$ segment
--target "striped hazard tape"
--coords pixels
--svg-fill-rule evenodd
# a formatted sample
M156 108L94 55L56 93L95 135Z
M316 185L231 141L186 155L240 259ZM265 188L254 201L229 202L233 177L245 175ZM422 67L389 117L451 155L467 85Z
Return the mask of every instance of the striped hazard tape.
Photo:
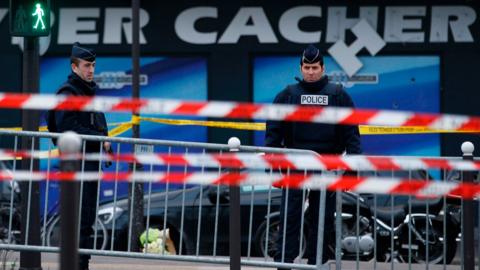
M471 183L429 181L395 178L363 177L356 177L308 174L279 174L230 172L221 174L208 172L198 173L200 172L187 173L173 172L169 173L161 172L144 172L130 173L126 172L112 173L81 172L75 173L59 172L55 173L22 171L10 172L0 171L0 180L5 181L11 180L22 181L41 181L47 179L61 181L126 181L131 182L182 183L208 185L279 185L292 188L300 188L338 190L349 190L353 192L406 195L412 195L420 197L459 196L468 199L477 198L480 194L480 185Z
M101 156L98 154L93 154L86 158L92 160L97 160L102 159L110 161L116 161L133 162L145 164L160 165L188 166L195 167L232 168L240 168L257 169L274 168L300 170L337 170L335 169L360 171L367 170L395 170L443 169L450 170L468 170L473 171L480 170L480 162L455 159L441 158L401 157L353 156L321 155L279 154L275 154L261 155L249 153L225 154L155 154L141 154L137 155L129 154Z
M119 136L128 131L136 124L137 125L143 122L147 122L159 124L183 126L187 125L192 126L199 126L220 128L246 130L259 131L266 131L266 123L262 122L238 122L202 120L180 119L159 118L147 117L140 117L133 115L131 121L116 123L108 123L108 126L112 126L113 128L109 130L109 137L114 137ZM394 127L388 126L359 125L359 131L361 135L384 135L413 134L425 134L448 133L480 133L480 129L458 130L451 130L431 129L427 127L413 126ZM12 127L10 128L0 128L2 130L22 131L22 127ZM48 132L47 126L42 126L38 128L40 132Z
M279 169L308 170L333 170L376 171L418 170L437 169L469 171L475 171L480 170L480 161L472 161L441 157L436 158L418 157L410 157L392 156L394 157L356 155L352 156L326 155L280 154L275 154L233 153L212 154L202 153L178 154L152 153L126 154L110 154L88 153L83 156L79 154L73 158L80 160L82 158L88 161L113 161L158 165L162 165L217 168L260 169L272 168ZM40 151L36 152L30 152L26 151L16 152L5 150L0 150L0 159L29 158L41 159L48 158L59 158L58 152L54 151L46 154Z
M118 136L132 128L132 122L118 122L116 123L108 123L108 127L113 127L109 132L108 136L110 137L114 137ZM18 131L22 131L24 129L21 127L1 127L0 130ZM48 127L46 126L40 126L38 129L39 132L48 132Z
M17 109L66 110L128 112L175 115L187 115L207 117L274 120L289 121L301 121L318 123L341 124L362 124L388 126L421 126L433 129L467 131L480 130L480 117L457 115L425 113L419 113L404 111L356 109L337 107L319 107L276 104L263 104L210 101L212 102L200 102L162 99L128 99L116 97L106 97L102 96L90 97L52 95L26 94L12 94L0 93L0 108L9 109Z
M138 122L142 121L170 125L190 125L223 128L259 131L266 131L266 124L259 122L239 122L217 121L208 121L184 119L170 119L162 118L142 117L138 117ZM361 135L384 135L407 134L421 134L444 133L480 133L480 129L472 129L459 131L436 129L431 129L426 127L416 126L405 126L401 127L381 126L359 125L359 130ZM132 117L132 122L133 120L135 117Z
M153 118L148 117L140 117L141 122L142 121L160 124L182 126L199 126L241 130L264 131L266 130L266 124L257 122L238 122L216 121L207 121L183 119ZM459 130L461 131L432 129L426 127L410 126L400 127L378 126L359 125L359 129L360 135L377 135L422 134L458 133L480 133L480 129L470 130ZM108 137L117 137L132 129L134 122L124 122L122 123L109 124L109 126L114 126L109 131ZM22 127L11 127L9 128L0 128L0 130L22 131ZM40 132L48 132L47 126L42 126L38 128Z

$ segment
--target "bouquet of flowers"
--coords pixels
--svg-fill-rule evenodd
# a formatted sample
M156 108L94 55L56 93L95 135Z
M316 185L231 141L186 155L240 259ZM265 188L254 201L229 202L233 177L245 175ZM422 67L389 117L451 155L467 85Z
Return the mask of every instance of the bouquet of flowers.
M164 230L154 229L149 229L147 235L147 231L143 232L140 237L140 241L143 247L142 252L145 253L157 254L168 255L172 255L176 254L175 246L174 246L173 242L170 238L169 233L169 229ZM148 234L148 239L147 237Z

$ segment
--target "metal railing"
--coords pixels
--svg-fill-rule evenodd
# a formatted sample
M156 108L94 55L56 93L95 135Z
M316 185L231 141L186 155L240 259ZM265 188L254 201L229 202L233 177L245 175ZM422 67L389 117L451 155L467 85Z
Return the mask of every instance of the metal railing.
M168 183L161 185L151 183L145 184L145 237L149 239L152 228L160 230L160 238L169 240L176 252L162 251L156 254L146 248L146 253L132 252L130 238L132 224L129 211L127 195L120 186L125 184L120 181L113 181L113 187L104 190L102 182L91 196L97 199L95 207L97 215L92 235L93 247L80 249L80 254L163 259L195 262L218 263L222 264L230 263L228 245L230 236L227 231L229 197L228 188L224 186L173 185ZM1 249L23 250L47 252L59 252L60 219L56 200L52 198L51 186L58 184L46 178L43 184L41 234L41 244L33 245L28 240L21 242L18 231L9 225L17 223L12 217L8 227L9 236L5 244L0 244ZM248 258L241 263L245 265L281 267L281 264L263 260L253 260L260 249L254 242L254 237L268 212L277 210L278 206L273 206L265 194L271 194L272 188L268 188L268 193L262 192L264 214L257 209L255 198L260 191L259 187L240 187L242 224L249 224L248 229L241 225L241 255ZM137 151L172 153L225 153L232 150L232 146L227 144L219 144L124 138L112 138L97 136L80 135L83 141L82 151L85 155L89 142L112 142L114 153L130 152L137 146ZM1 130L0 138L13 137L12 149L16 151L21 148L17 145L20 137L27 137L41 145L40 150L50 152L55 148L50 139L58 139L61 134L41 132L18 132ZM314 153L306 150L282 149L237 145L238 150L245 152L280 153ZM196 168L165 166L158 166L143 164L146 172L161 171L182 171L186 174L191 171L212 172L207 168ZM57 166L55 160L47 156L40 166L42 171L53 172ZM112 163L108 171L119 172L127 170L132 165L121 161ZM89 183L80 181L80 197L84 196L84 185ZM18 170L18 161L13 159L11 171ZM86 171L86 160L81 160L80 172ZM246 212L251 214L255 211L255 219L245 215L245 208L251 209ZM99 171L104 169L102 164L98 164L95 170ZM78 212L82 212L83 205L81 199ZM101 197L105 193L112 195L107 199ZM218 175L226 168L217 168ZM314 269L303 265L296 265L301 268ZM98 151L101 155L104 150L98 146ZM11 192L11 197L15 198L15 194ZM30 198L30 193L24 197ZM12 232L16 234L13 240ZM250 203L245 204L247 199Z
M383 269L387 268L430 269L464 268L464 223L473 221L474 215L462 216L462 207L466 201L454 198L422 199L408 196L357 194L348 191L332 193L305 190L281 189L270 186L238 186L239 230L241 265L252 266L305 269L318 269L322 267L354 269ZM131 210L123 182L115 180L111 183L101 183L87 194L96 199L94 207L96 215L91 235L92 243L90 247L80 249L80 254L224 264L232 263L230 249L231 229L227 229L231 212L230 202L234 200L231 189L220 185L154 184L150 182L145 184L144 240L149 243L142 252L132 252L130 240L132 231ZM16 192L16 182L3 182L7 196L2 202L1 249L24 251L59 252L60 219L54 189L58 183L47 179L42 182L41 243L33 244L28 238L21 240L20 235L21 214L17 206L20 199L29 199L31 192L22 195ZM193 153L227 153L234 149L246 152L316 154L310 151L246 146L238 144L219 144L89 136L80 136L83 140L82 150L83 154L92 146L91 142L111 141L114 153L131 152ZM435 170L431 171L386 171L356 172L357 177L369 175L433 181L462 181L473 175ZM0 140L9 138L13 151L20 149L18 142L21 137L29 137L33 145L40 145L40 151L52 152L51 138L58 138L60 134L36 132L18 132L1 130ZM211 168L204 167L194 168L165 165L143 164L144 172L212 172ZM107 170L117 173L138 167L123 161L114 161ZM41 171L55 171L57 162L48 156L40 163ZM2 170L18 171L18 159L2 162ZM80 163L81 172L91 170L101 171L103 165L97 162L94 169L83 159ZM290 170L269 169L265 175L276 173L291 174ZM290 216L288 211L293 205L300 209ZM80 197L84 196L84 182L80 180ZM215 168L215 173L222 174L227 168ZM103 153L103 148L97 142L99 154ZM77 212L82 213L82 199ZM475 236L478 242L479 234L478 230ZM309 170L295 173L310 173ZM326 236L324 245L323 230Z

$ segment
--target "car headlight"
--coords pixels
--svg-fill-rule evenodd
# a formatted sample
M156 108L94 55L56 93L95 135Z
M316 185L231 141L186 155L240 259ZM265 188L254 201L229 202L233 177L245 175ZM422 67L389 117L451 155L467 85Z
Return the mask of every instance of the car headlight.
M111 222L115 219L119 217L124 211L123 209L117 206L115 208L113 206L107 207L100 209L99 208L98 217L104 224L107 224Z

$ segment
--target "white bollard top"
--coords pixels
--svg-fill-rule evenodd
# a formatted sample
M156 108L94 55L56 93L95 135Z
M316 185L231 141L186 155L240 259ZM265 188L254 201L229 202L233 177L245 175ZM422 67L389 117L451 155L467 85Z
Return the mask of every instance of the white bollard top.
M240 140L238 139L240 138L235 137L231 137L228 141L228 146L230 147L230 151L239 151L239 147L241 144Z
M462 143L461 147L461 151L462 151L464 156L472 156L474 151L474 147L473 143L467 141L463 143Z
M72 131L68 131L64 133L63 133L58 140L57 144L58 144L59 151L64 154L72 154L79 153L82 144L82 140L78 134Z

